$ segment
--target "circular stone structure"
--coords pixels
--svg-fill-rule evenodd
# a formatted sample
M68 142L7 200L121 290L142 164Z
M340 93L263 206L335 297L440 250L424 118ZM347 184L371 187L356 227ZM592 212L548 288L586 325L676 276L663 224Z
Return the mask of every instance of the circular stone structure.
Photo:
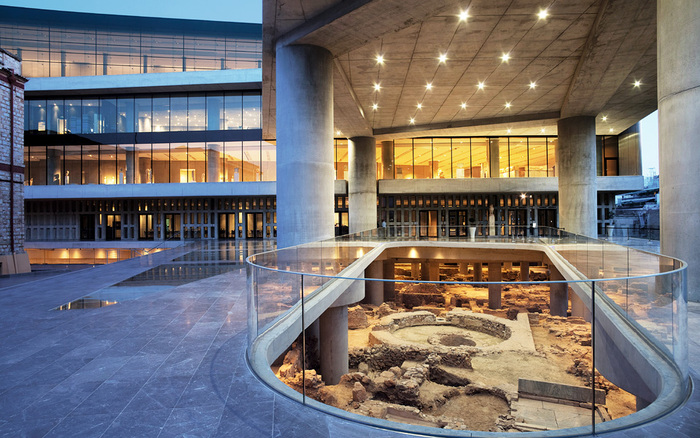
M370 345L384 344L390 346L408 346L420 348L431 346L437 350L456 349L474 352L501 351L521 351L534 352L535 348L527 314L519 314L517 320L509 320L486 314L475 313L460 308L456 308L447 313L444 318L438 318L432 313L427 311L401 312L383 317L370 334Z

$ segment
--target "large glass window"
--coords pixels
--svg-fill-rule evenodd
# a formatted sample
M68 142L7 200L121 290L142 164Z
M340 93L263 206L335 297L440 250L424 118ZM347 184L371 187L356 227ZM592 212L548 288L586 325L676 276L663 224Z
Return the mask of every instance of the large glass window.
M62 164L63 152L63 146L48 146L46 149L46 168L48 185L59 185L63 184Z
M80 99L75 99L73 100L65 100L65 105L64 109L66 114L67 132L71 133L78 134L82 132L82 104Z
M82 99L82 116L83 120L82 125L82 132L88 134L101 133L99 99Z
M556 151L558 143L558 138L548 138L547 145L547 176L552 177L557 176L556 169Z
M207 155L205 147L205 143L195 142L188 143L188 152L187 156L188 164L188 169L192 169L191 178L188 182L207 182Z
M451 138L435 138L433 141L433 178L452 178L451 170L452 168L451 159L452 155L451 146Z
M243 111L243 129L261 129L261 113L260 109L261 101L259 94L247 94L242 97Z
M263 141L261 147L262 157L261 155L262 177L262 181L276 181L276 147L275 143Z
M230 182L236 182L243 181L242 170L242 142L233 141L233 142L225 142L225 181Z
M413 179L413 143L411 139L402 139L394 141L394 153L395 171L396 169L395 178L398 179Z
M170 130L170 101L169 97L153 97L153 132L162 132Z
M227 93L225 96L225 130L235 130L242 129L243 125L242 118L242 97L240 94L232 93Z
M30 160L28 164L30 168L30 176L29 185L47 185L46 176L46 146L32 146L30 149Z
M207 122L206 130L224 130L224 99L223 94L208 94L206 98Z
M119 176L117 173L117 153L116 146L103 144L99 146L100 178L100 184L117 184ZM123 169L121 169L122 174L121 176L123 179Z
M117 118L117 132L135 132L134 127L135 114L134 105L134 98L118 98L117 105L117 109L118 113Z
M187 96L179 95L175 95L170 98L171 121L170 131L187 131Z
M419 179L425 179L434 177L433 176L432 139L415 139L413 143L414 145L414 178Z
M82 150L82 184L96 184L100 183L99 159L100 151L98 145L83 145Z
M348 174L348 144L347 140L343 139L334 140L336 145L335 150L335 160L336 180L347 180Z
M153 183L170 183L170 155L169 150L171 146L167 143L154 143L152 146L152 159L151 157ZM179 177L173 181L174 182L179 182Z
M193 131L206 130L205 107L205 99L204 95L191 95L187 98L188 102L188 130Z
M528 177L528 139L523 137L513 137L509 139L510 148L509 146L510 154L508 177Z
M106 133L113 133L117 132L117 100L113 98L100 99L100 112L102 123L102 127L101 132Z
M471 155L472 177L479 178L490 178L490 170L489 159L490 155L489 148L489 139L485 138L471 138Z
M471 155L470 138L454 138L452 141L451 154L452 152L452 161L453 165L451 178L468 178L472 177L471 166ZM481 177L478 174L474 177Z
M489 140L491 148L491 153L497 152L498 154L497 159L499 174L500 177L510 177L509 156L509 138L491 138Z
M193 182L195 180L194 173L194 169L188 168L187 157L187 143L174 143L170 145L170 182L181 183Z
M63 184L82 184L82 168L81 164L82 152L80 145L69 145L64 147L64 173Z
M142 97L134 99L137 128L137 132L152 132L152 99L147 97Z
M46 131L47 126L46 125L47 120L46 101L44 100L33 100L28 102L28 114L24 117L28 117L29 121L29 131L37 131L41 132Z
M260 181L261 172L260 153L260 141L253 141L251 142L243 142L243 171L244 181Z
M47 103L48 118L47 116L47 131L52 134L66 134L66 122L64 112L64 100L49 100Z
M529 177L547 177L547 139L543 137L531 137L528 139Z

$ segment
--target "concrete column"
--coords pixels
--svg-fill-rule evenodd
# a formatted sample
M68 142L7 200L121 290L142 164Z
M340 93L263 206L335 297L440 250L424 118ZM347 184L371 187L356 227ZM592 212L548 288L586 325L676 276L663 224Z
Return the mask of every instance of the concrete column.
M48 147L46 150L47 181L46 182L47 185L60 185L63 178L61 174L61 166L60 162L61 158L61 152L56 148L52 147Z
M529 264L529 262L523 261L521 262L520 263L520 280L525 282L526 281L530 281Z
M378 306L384 302L384 282L378 281L372 281L371 279L383 279L383 261L373 261L365 270L365 278L369 280L365 282L365 291L366 301L370 304Z
M592 237L597 237L596 150L595 116L578 116L558 120L558 147L556 157L559 194L559 225L567 231Z
M349 139L348 148L349 171L348 182L349 232L354 233L377 228L377 211L376 140L372 137L354 137Z
M138 172L137 166L139 162L139 154L133 146L126 149L126 159L125 184L136 184L140 183L140 176ZM119 181L120 185L123 181Z
M488 284L489 296L489 309L501 309L501 298L502 284ZM502 281L502 277L501 262L493 262L488 264L488 282L494 281L498 282Z
M138 156L138 171L136 175L137 180L136 181L137 184L146 183L153 183L152 172L152 165L150 155L149 153L147 156Z
M327 385L338 384L342 375L348 373L348 310L347 306L329 307L319 318L320 330L320 370L323 380Z
M499 166L500 162L499 157L499 138L490 138L489 141L489 178L496 178L500 177Z
M483 263L474 263L474 270L473 281L478 282L479 282L483 281L482 264Z
M393 260L384 260L383 263L383 279L395 279L395 264ZM395 294L395 283L386 281L383 282L384 286L384 301L390 301L394 300Z
M379 179L394 179L394 162L393 145L393 141L382 141L381 144L382 173Z
M411 263L411 277L414 279L418 279L420 276L420 263L416 263Z
M549 285L550 287L550 314L553 316L557 316L566 317L568 309L568 283L553 283ZM550 265L550 280L555 281L565 280L564 278L556 268Z
M439 281L439 266L440 266L439 262L423 261L425 262L421 262L421 281Z
M688 263L688 300L700 302L700 253L697 249L700 244L700 205L697 201L700 194L700 175L697 170L697 164L700 160L700 151L697 147L695 139L700 138L700 71L697 64L697 49L700 45L700 2L693 0L680 0L672 2L657 0L657 42L659 149L661 253L681 258Z
M216 144L207 144L207 182L219 182L221 160L220 145Z
M459 263L459 273L464 275L468 274L468 263Z
M276 121L277 143L277 205L278 249L312 241L334 237L333 99L333 56L327 49L309 45L293 45L276 48Z

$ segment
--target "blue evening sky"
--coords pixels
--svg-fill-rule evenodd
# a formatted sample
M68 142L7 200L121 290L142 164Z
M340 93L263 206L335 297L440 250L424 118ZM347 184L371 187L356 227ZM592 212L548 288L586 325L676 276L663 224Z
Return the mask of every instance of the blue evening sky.
M262 23L262 0L129 0L0 0L0 5L56 10L109 14L205 20L258 23Z

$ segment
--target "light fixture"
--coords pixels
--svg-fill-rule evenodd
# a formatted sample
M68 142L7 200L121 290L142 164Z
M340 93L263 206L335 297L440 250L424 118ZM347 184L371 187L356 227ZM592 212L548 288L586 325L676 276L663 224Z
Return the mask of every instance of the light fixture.
M460 21L464 21L466 22L469 17L468 10L463 10L462 12L461 10L458 16Z
M438 60L439 58L439 63L446 63L447 58L447 54L445 53L441 54L440 53Z
M372 108L372 110L376 111L378 109L378 105L377 103L373 103Z
M639 88L641 85L641 81L639 80L635 80L634 83L634 87Z
M507 130L508 135L509 134L511 133L511 129L509 127Z
M420 109L418 110L422 109L422 103L418 103L417 105L417 109Z
M381 90L381 87L379 83L374 83L374 90L378 92L379 91Z
M485 86L484 82L480 81L477 86L479 90L483 90Z
M337 130L336 133L338 135L342 135L342 132L339 130Z
M411 117L409 121L409 124L413 125L414 123L415 125L415 118Z
M540 20L546 19L548 16L548 10L546 9L540 9L540 10L537 15Z
M432 88L432 82L431 84L430 82L426 84L426 88L427 90L431 90Z
M460 103L462 104L460 105L462 109L466 109L467 105L466 102L462 102L464 103Z
M610 127L609 132L613 132L613 128L611 128Z
M537 85L536 82L532 81L531 81L529 85L530 90L531 89L535 89Z
M377 64L383 65L384 63L384 56L380 54L379 54L376 56L376 60Z
M605 115L602 117L602 121L604 122L607 121L607 117L608 119L607 115Z
M525 193L521 193L520 198L524 200L525 198L526 200L527 195Z
M508 62L510 58L510 54L508 53L503 53L501 57L502 62Z
M545 133L545 128L541 128L541 133L545 134L543 133Z
M506 110L507 109L511 108L511 102L506 102L504 106L505 106Z

